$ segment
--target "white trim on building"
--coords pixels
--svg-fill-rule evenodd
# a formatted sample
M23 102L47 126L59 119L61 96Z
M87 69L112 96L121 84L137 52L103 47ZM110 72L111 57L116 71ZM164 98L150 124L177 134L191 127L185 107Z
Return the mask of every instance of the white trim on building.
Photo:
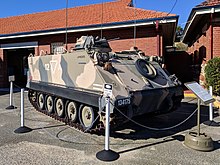
M14 49L25 48L29 48L38 47L38 42L36 41L32 41L34 42L24 42L14 43L4 44L0 44L0 48L3 49Z
M155 23L155 21L151 21L147 22L143 22L134 24L135 23L131 23L123 25L112 25L100 27L85 27L78 29L76 29L68 30L68 33L72 32L76 32L91 31L105 29L111 29L122 28L138 26L150 25L154 25ZM57 30L59 31L54 31L42 32L31 34L24 34L16 35L4 36L0 37L0 41L2 39L10 39L15 38L28 37L39 36L46 35L61 34L66 33L66 30ZM159 20L159 23L162 24L171 23L175 23L177 22L176 18L172 18L170 19L165 19Z
M185 39L186 35L192 24L195 18L199 15L214 13L220 12L220 8L218 7L212 7L205 9L201 9L197 11L194 12L193 14L194 14L192 18L191 19L190 21L189 19L189 24L186 25L182 39L182 41Z

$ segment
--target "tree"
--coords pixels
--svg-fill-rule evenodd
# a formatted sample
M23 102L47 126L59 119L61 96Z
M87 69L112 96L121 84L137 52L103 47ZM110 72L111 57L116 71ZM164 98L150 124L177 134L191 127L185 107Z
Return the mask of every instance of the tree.
M180 40L183 34L183 28L181 26L177 26L176 33L176 40L175 38L176 42L180 42Z

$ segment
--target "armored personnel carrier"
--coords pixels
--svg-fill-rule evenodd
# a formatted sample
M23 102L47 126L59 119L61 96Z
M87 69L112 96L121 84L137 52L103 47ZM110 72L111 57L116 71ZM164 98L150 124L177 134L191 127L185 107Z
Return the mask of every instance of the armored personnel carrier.
M183 97L183 91L178 80L175 76L169 74L154 60L141 55L138 51L125 51L113 53L106 39L101 39L90 36L82 36L77 42L75 46L71 51L60 54L33 56L28 57L29 73L27 87L29 90L29 100L36 109L48 115L80 129L85 131L98 131L105 128L104 124L105 118L105 99L103 96L103 84L112 84L113 88L112 92L110 116L112 126L117 126L124 123L126 120L121 113L131 118L135 116L151 113L167 113L177 108L180 104Z

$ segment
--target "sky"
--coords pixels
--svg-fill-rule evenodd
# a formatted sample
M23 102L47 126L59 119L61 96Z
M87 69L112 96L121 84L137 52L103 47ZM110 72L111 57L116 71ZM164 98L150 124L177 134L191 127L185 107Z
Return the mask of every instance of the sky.
M1 2L0 9L0 18L33 13L53 10L62 9L66 7L66 2L68 2L68 7L82 6L85 5L114 1L115 0L4 0ZM205 0L133 0L134 3L137 8L140 8L150 10L160 11L169 13L171 10L171 13L179 15L179 18L178 25L184 28L192 8L204 1Z

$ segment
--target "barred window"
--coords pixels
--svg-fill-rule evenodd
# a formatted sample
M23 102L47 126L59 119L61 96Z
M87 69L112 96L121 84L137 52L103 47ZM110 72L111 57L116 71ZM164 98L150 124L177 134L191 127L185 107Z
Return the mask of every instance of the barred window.
M51 53L56 54L61 54L65 52L64 43L62 42L54 42L56 43L51 43Z

